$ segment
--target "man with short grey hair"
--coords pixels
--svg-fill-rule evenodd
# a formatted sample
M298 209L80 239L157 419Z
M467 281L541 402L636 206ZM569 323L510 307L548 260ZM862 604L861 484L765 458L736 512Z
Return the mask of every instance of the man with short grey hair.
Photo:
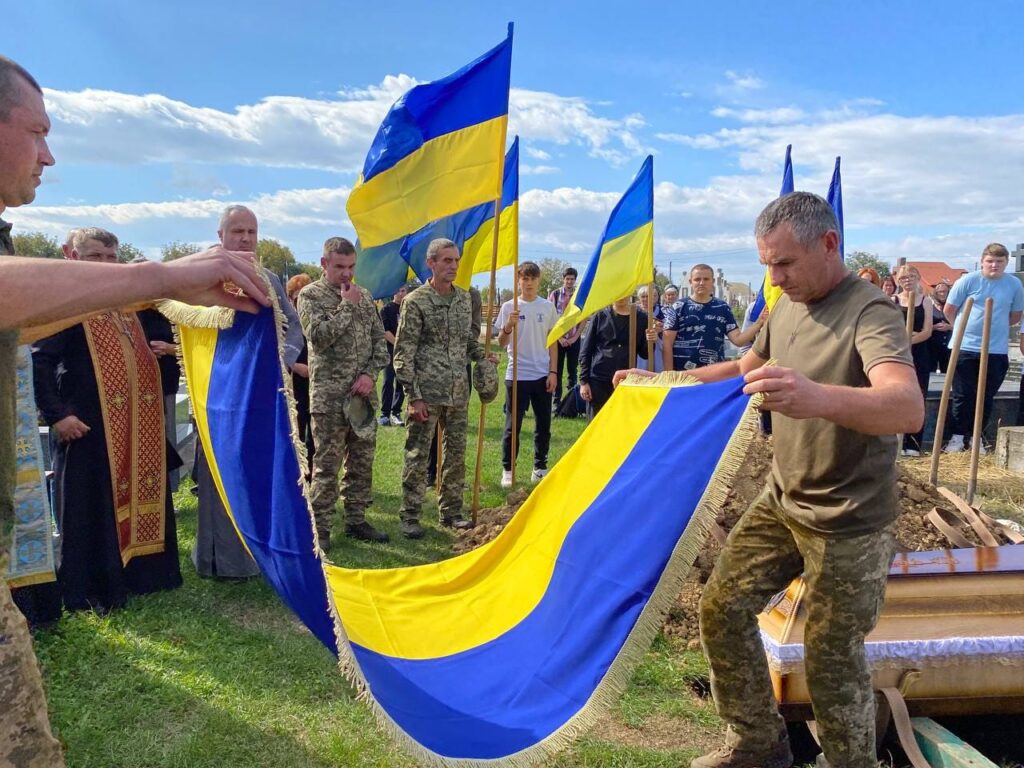
M405 388L408 400L408 434L406 442L400 532L409 539L423 538L424 531L419 521L425 493L429 448L439 421L443 427L441 487L439 497L439 514L441 525L464 529L471 525L462 514L465 472L465 456L470 384L467 374L467 361L481 361L485 355L478 339L480 326L473 328L471 300L467 291L452 284L458 273L460 254L454 241L438 238L428 245L426 263L433 275L424 285L410 293L403 301L395 344L394 365L398 381ZM491 360L496 363L496 355L492 353Z
M828 203L816 195L797 191L773 201L759 216L755 230L761 262L783 294L752 347L742 358L689 371L706 383L743 375L746 394L760 394L763 408L773 413L774 457L766 487L733 529L703 593L700 610L701 639L710 665L712 690L718 711L728 726L724 748L692 761L691 768L788 768L793 761L783 721L778 712L756 618L770 598L802 573L806 586L805 667L824 760L834 767L875 768L875 703L863 640L877 622L895 544L897 433L914 433L923 422L924 410L900 310L872 286L848 272L840 255L837 223Z

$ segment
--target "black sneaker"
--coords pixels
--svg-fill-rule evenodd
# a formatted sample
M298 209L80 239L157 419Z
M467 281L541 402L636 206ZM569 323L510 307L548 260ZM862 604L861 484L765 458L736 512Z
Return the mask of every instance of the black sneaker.
M440 521L442 526L458 530L465 530L474 527L471 521L461 516L443 516Z
M374 528L370 523L364 521L357 524L346 524L345 531L346 535L350 537L365 541L384 543L390 540L387 534Z
M404 520L400 522L399 529L403 536L410 539L420 539L424 537L425 531L417 520Z

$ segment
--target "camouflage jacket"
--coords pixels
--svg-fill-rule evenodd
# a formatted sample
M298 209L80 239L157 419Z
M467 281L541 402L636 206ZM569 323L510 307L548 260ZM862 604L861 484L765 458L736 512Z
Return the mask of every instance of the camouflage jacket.
M440 296L428 282L408 295L403 301L395 346L394 365L397 379L403 386L410 401L420 400L437 405L466 405L470 392L466 371L467 363L483 359L483 349L479 341L479 326L473 329L471 299L467 290L453 286L450 298Z
M389 362L383 327L370 294L364 289L360 289L361 299L358 304L342 300L339 289L322 278L307 286L299 293L298 312L302 330L308 340L310 381L310 412L323 413L340 409L349 395L352 384L359 375L366 374L376 381L379 373ZM375 408L377 403L375 388L369 397Z

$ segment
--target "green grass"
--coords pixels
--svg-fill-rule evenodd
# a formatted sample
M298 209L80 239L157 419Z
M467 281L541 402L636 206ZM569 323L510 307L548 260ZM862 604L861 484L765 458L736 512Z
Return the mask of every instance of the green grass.
M228 583L197 578L188 555L195 536L195 499L184 489L176 495L183 587L172 592L132 598L126 608L102 618L88 613L66 614L56 626L36 633L36 650L42 666L54 727L65 746L69 768L218 768L229 766L288 768L355 767L403 768L415 764L378 731L370 714L335 668L333 657L294 618L264 582ZM681 765L703 750L692 743L719 728L711 705L690 691L690 681L706 673L699 653L681 651L660 637L640 666L628 693L592 733L548 763L559 768L610 766L646 768ZM429 492L423 516L429 534L415 543L398 536L397 526L405 429L380 428L374 480L375 504L368 518L393 536L390 545L372 545L335 536L329 555L336 564L352 567L388 567L436 561L451 555L452 534L437 526L435 494ZM482 506L495 506L505 499L499 485L502 420L501 397L487 409ZM556 419L553 424L551 460L563 455L585 426L584 421ZM532 417L526 418L519 478L528 478L532 463ZM474 398L467 464L472 478L478 408Z

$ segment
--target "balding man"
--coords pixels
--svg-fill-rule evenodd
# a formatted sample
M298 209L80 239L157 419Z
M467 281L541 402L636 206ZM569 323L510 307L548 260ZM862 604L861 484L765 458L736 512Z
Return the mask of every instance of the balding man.
M201 576L231 579L251 578L259 573L258 567L240 538L225 510L200 441L196 448L195 472L198 488L198 515L196 540L192 555L193 563ZM229 205L220 216L217 233L222 246L229 251L255 254L258 239L258 221L253 211L242 205ZM290 370L302 352L304 341L298 316L278 276L264 268L262 272L270 283L277 297L279 307L285 317L284 362Z
M173 298L197 304L221 304L250 312L270 303L249 259L217 248L168 264L111 265L57 260L15 258L9 225L0 220L0 280L6 291L0 306L0 574L6 572L10 528L13 520L15 476L20 467L15 448L15 362L18 328L56 322L62 319L160 297ZM42 685L25 620L14 606L4 579L0 577L0 764L32 768L60 768L64 763L61 746L51 735ZM45 168L55 163L46 142L50 126L40 87L28 72L8 58L0 56L0 211L32 202ZM225 289L225 282L242 288L251 298L238 296ZM38 291L38 285L47 285L47 291Z

